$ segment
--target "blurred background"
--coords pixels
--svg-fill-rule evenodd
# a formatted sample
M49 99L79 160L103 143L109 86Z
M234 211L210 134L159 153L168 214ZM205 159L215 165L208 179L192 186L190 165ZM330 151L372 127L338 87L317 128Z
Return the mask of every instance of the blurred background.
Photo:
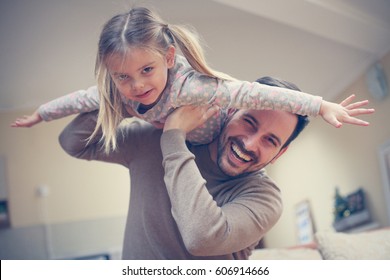
M345 126L340 129L335 129L318 118L313 120L310 125L276 164L267 169L269 174L278 184L282 191L285 207L281 219L264 239L264 246L272 248L297 245L300 241L297 226L297 207L308 200L315 230L333 230L336 186L341 194L346 195L360 189L364 190L367 210L370 216L365 229L390 226L390 157L388 153L390 145L390 99L386 96L390 69L390 2L386 0L240 0L197 0L126 1L122 0L14 0L0 2L0 227L0 259L51 259L74 258L104 254L112 258L120 257L125 217L129 199L129 177L126 169L114 165L76 160L65 154L58 144L58 135L73 116L27 129L10 128L9 124L17 117L32 113L42 103L78 89L84 89L95 84L94 67L98 38L103 24L115 14L143 4L155 10L169 23L190 25L198 31L204 41L207 60L214 68L243 80L252 81L261 76L275 76L295 83L304 91L338 103L353 92L359 100L368 99L376 114L362 117L372 124L368 127Z

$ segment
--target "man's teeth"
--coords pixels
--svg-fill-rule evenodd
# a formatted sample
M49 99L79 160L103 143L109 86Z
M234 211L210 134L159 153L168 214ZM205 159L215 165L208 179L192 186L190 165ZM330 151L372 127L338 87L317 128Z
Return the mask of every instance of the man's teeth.
M238 146L233 143L232 146L232 148L235 154L241 159L246 162L252 161L250 160L252 159L248 156L242 153Z

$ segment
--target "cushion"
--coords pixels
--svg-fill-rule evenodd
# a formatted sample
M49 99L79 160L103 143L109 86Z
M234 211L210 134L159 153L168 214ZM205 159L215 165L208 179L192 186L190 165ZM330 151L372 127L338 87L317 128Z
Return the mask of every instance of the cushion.
M318 248L322 255L323 259L330 260L328 259L339 260L343 259L346 260L390 260L390 229L385 229L383 230L377 230L361 233L350 233L328 232L316 232L315 237L318 244Z
M291 249L283 248L279 249L275 248L268 249L258 249L253 251L248 260L321 260L322 258L320 254L317 250L308 248L297 248Z

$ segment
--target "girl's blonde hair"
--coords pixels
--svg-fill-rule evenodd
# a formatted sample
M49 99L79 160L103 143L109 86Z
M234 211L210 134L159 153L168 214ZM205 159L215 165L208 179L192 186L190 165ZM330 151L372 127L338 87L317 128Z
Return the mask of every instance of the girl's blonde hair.
M132 8L128 13L119 14L110 19L104 26L100 36L96 61L95 71L100 99L100 107L96 127L90 139L94 138L102 129L102 137L100 140L104 141L104 148L107 153L112 149L115 150L117 146L116 130L119 124L122 120L123 103L120 95L107 69L107 64L110 57L114 55L121 55L124 57L129 48L141 48L155 52L163 56L171 45L177 46L192 67L197 71L215 78L232 80L231 77L223 73L215 71L208 66L205 59L203 50L200 44L197 34L189 29L183 26L167 24L156 14L144 7Z

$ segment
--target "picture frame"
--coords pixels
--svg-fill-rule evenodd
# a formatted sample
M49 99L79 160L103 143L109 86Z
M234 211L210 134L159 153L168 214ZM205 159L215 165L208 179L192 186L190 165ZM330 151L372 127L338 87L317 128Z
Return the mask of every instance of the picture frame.
M296 225L297 233L297 238L298 244L306 244L310 243L314 241L315 227L311 208L309 200L303 200L295 206Z
M385 201L385 202L387 209L388 225L390 225L390 141L388 141L379 148L379 157L380 169L382 176L382 182Z
M8 206L8 202L5 200L0 200L0 229L9 228L10 226L10 220Z

